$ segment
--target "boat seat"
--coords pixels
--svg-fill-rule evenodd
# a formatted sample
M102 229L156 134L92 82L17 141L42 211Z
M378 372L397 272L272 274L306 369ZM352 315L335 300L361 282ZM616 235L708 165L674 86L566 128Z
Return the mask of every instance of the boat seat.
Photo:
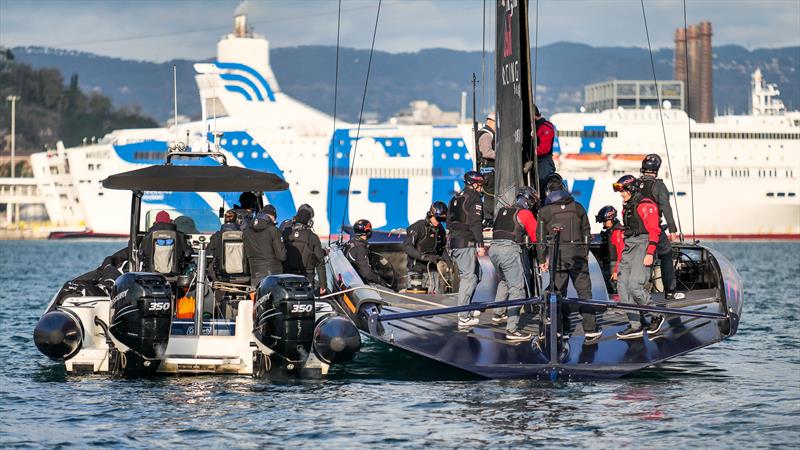
M216 275L219 280L232 283L243 284L250 284L250 273L247 259L245 255L243 235L243 231L224 231L221 233L220 248L215 250L215 267Z
M144 270L148 272L158 273L164 275L170 283L175 283L182 268L183 248L184 248L180 239L184 239L183 234L173 230L154 230L147 234L148 242L145 243L151 251L145 253L146 257L144 261Z

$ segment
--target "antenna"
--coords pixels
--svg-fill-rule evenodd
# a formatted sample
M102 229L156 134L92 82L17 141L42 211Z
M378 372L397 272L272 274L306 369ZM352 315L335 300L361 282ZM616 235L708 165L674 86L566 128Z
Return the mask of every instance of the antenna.
M173 64L173 82L174 116L174 122L176 137L176 147L179 141L178 119L177 98L177 71L176 64Z

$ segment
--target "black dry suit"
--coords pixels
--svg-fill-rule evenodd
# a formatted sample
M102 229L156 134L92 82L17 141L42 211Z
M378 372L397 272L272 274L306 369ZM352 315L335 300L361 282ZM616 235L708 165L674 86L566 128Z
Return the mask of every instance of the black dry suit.
M568 270L572 265L574 260L580 260L582 265L588 254L588 239L591 235L589 220L585 210L581 204L574 201L573 197L564 191L557 191L548 196L548 200L555 199L552 203L547 204L541 208L538 217L537 242L544 243L548 237L554 236L553 227L559 224L562 228L560 243L559 266L555 270ZM546 261L547 246L538 246L539 261Z
M443 255L446 244L446 233L444 227L440 224L436 226L432 225L429 218L418 221L409 226L406 231L406 237L403 244L403 249L407 255L407 266L409 271L423 273L427 271L429 263L434 263Z
M306 276L313 284L315 272L319 281L317 286L325 286L327 283L326 271L324 261L325 254L322 249L321 242L319 238L310 227L304 224L295 222L290 226L283 227L282 235L284 244L286 248L287 256L284 265L286 272L300 274Z
M369 245L366 239L354 237L346 245L345 254L352 263L359 275L364 281L386 286L387 284L377 272L373 270L370 260L370 252Z
M509 240L518 243L524 243L526 234L525 228L520 222L516 215L523 209L517 205L500 208L494 222L493 231L493 240Z
M283 273L283 263L286 259L286 249L281 239L280 233L271 217L262 212L255 216L243 230L243 236L245 247L245 252L250 267L252 284L257 285L265 276Z
M466 188L454 196L448 205L447 222L450 233L450 249L467 248L476 246L483 246L483 205L481 194L477 191L470 188Z

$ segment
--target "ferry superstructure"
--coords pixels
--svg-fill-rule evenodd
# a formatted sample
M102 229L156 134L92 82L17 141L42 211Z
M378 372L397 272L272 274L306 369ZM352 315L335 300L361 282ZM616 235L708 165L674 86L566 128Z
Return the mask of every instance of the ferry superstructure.
M472 132L470 124L442 126L380 124L356 126L333 118L282 93L270 65L268 40L247 30L245 16L236 16L234 31L219 41L216 62L195 65L203 116L201 121L173 125L170 129L116 130L97 143L31 158L39 186L55 186L53 165L69 166L69 174L59 174L59 196L67 195L73 210L71 219L83 220L92 233L127 235L127 196L103 189L100 181L112 174L162 162L170 142L183 141L192 149L217 147L228 156L229 164L278 173L290 183L290 191L266 194L266 200L276 206L281 220L292 216L300 204L307 203L316 209L315 228L322 235L338 235L341 223L369 217L376 229L391 230L404 227L423 216L431 200L446 200L461 187L462 174L474 167ZM551 116L559 134L555 147L557 165L574 195L592 215L605 204L621 207L621 200L610 190L611 183L624 173L637 173L643 154L659 153L665 161L661 174L669 187L675 182L675 200L685 234L690 234L692 221L697 236L726 237L800 237L800 187L800 113L719 117L713 125L691 122L682 110L663 110L667 142L665 146L658 109L640 110L610 110L597 113L562 113ZM212 211L233 206L237 199L210 194L199 195L189 204L175 204L170 193L148 193L144 199L147 208L207 210L209 222L218 220ZM63 202L54 200L47 203L48 214L57 216ZM690 197L694 190L694 218ZM666 162L668 149L672 171ZM690 127L692 155L689 159Z

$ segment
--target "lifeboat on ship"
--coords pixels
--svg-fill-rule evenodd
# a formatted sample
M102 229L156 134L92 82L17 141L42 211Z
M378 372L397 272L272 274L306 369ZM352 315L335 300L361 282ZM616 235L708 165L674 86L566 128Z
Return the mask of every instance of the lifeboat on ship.
M558 159L558 170L563 172L586 171L606 171L608 167L607 155L599 153L566 153L560 155Z

